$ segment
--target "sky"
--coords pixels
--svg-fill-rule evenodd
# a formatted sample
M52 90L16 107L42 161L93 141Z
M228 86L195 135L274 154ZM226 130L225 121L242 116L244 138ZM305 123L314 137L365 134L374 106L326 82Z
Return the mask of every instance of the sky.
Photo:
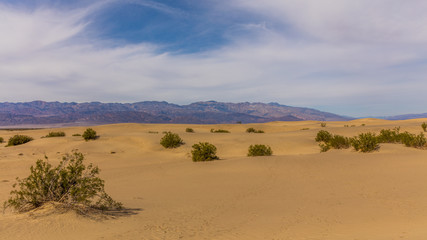
M0 0L0 102L22 102L35 100L69 102L117 102L164 101L179 104L212 100L224 102L276 102L284 105L314 108L352 117L381 116L427 112L426 96L427 88L427 0L262 0L58 0Z

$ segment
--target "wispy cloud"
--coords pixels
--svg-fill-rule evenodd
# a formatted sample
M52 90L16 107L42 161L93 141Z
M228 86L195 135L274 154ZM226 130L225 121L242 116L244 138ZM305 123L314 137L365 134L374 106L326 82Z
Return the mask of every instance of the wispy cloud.
M289 105L308 106L350 115L377 115L427 111L420 100L427 86L425 79L427 50L423 43L427 40L427 31L423 27L427 22L427 16L422 11L427 4L422 1L404 2L399 1L301 0L266 0L261 4L255 0L221 1L222 7L212 8L209 17L204 23L212 22L213 16L221 16L231 23L219 33L228 39L227 43L205 51L184 54L179 52L165 52L162 45L155 42L145 42L126 44L99 37L90 26L99 11L124 2L112 1L98 1L89 5L83 2L72 8L54 8L47 5L30 9L9 5L0 5L0 31L4 37L0 38L0 101L25 101L36 100L128 102L144 100L164 100L176 103L185 103L201 100L278 102ZM184 10L152 1L126 1L177 16L194 17L194 12L187 15ZM205 28L219 27L206 24ZM244 17L234 21L237 15Z

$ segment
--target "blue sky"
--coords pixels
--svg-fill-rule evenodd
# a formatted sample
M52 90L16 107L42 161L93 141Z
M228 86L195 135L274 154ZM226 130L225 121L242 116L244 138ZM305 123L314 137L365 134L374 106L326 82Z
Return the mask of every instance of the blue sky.
M287 105L309 107L355 117L390 115L427 112L425 101L427 86L427 13L427 2L419 0L404 1L398 0L207 0L91 0L0 0L0 102L15 102L36 100L55 101L70 101L133 102L151 100L165 101L180 104L209 100L232 102L276 102Z

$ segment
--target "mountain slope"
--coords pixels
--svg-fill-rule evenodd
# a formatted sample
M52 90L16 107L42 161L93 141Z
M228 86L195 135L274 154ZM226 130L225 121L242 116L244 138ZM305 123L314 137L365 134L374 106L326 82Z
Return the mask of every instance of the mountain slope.
M282 105L275 103L225 103L212 101L192 103L188 105L178 105L165 102L155 102L151 101L132 103L102 103L98 102L82 103L65 103L55 102L33 101L34 102L12 103L0 103L0 125L5 126L31 124L71 124L75 123L84 124L98 124L121 123L184 123L205 124L228 123L242 122L243 123L258 123L274 121L297 121L306 120L329 121L335 120L336 121L349 120L349 118L330 113L318 111L314 109L294 107Z

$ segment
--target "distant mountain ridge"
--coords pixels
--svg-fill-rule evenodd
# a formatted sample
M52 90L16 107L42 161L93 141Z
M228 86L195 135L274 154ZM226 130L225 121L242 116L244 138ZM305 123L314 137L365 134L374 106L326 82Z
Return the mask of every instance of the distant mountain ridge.
M226 103L213 101L199 102L192 103L188 105L179 105L166 102L149 101L133 103L102 103L98 102L78 103L73 102L69 103L37 101L32 102L12 103L6 102L0 104L0 126L26 125L33 124L69 124L73 125L96 124L127 123L182 123L205 124L232 123L240 122L245 123L259 123L275 121L299 121L306 120L329 121L339 121L350 120L350 118L330 113L308 108L294 107L283 105L276 103Z

